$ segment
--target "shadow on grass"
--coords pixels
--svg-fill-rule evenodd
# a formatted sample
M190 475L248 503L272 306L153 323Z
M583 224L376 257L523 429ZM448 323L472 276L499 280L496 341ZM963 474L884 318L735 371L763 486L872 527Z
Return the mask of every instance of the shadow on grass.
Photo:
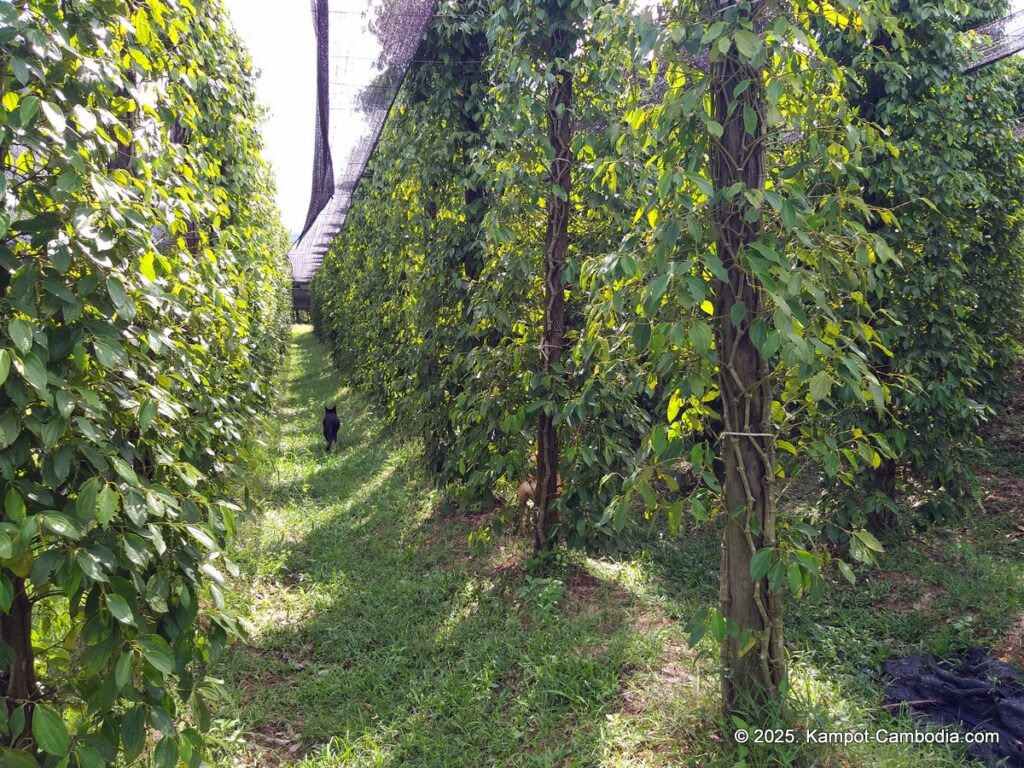
M282 408L281 440L275 477L263 513L236 553L250 582L238 585L239 598L250 606L255 627L252 644L229 651L221 669L239 705L239 719L251 745L232 758L232 765L281 765L298 763L304 753L306 765L529 766L594 766L602 754L606 716L617 707L626 671L653 663L659 648L636 637L622 591L594 594L599 608L567 612L565 581L555 578L530 581L520 568L500 568L501 551L474 559L465 545L469 526L458 519L435 520L431 514L436 498L413 468L414 448L382 430L360 398L342 390L335 376L316 367L323 355L309 333L301 330L294 335L289 389ZM322 404L336 401L342 421L340 451L326 455L313 440Z
M713 648L705 641L706 660L694 666L680 626L697 610L718 600L718 525L696 526L673 538L657 525L639 532L628 551L598 561L570 554L543 579L528 576L522 564L525 545L502 539L483 557L474 557L465 543L470 522L433 515L437 497L419 472L416 448L386 428L361 398L346 390L307 330L293 338L289 386L281 408L280 443L262 514L242 538L237 555L249 582L237 585L235 599L250 608L255 629L251 646L232 649L219 671L234 692L248 745L237 746L226 766L521 766L732 765L737 757L719 736ZM1024 612L1024 562L1007 537L1013 515L1006 510L889 543L880 569L864 571L857 587L830 586L828 601L790 603L786 620L796 687L814 725L827 729L909 724L880 708L883 683L872 671L889 654L922 649L937 652L995 639ZM842 756L824 752L824 764L946 766L962 764L960 752L902 747L855 747ZM319 441L322 406L336 402L342 421L340 449L327 455ZM804 753L806 764L819 764L820 753Z

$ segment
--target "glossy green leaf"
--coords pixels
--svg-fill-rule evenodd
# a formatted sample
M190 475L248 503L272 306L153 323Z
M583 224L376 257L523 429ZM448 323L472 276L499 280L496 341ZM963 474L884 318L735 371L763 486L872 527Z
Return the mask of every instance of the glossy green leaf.
M174 670L174 655L170 647L164 639L156 635L140 635L135 641L146 662L162 673L171 674Z
M60 714L52 707L44 703L37 703L33 709L32 722L32 733L41 750L49 754L62 757L69 753L71 743L67 728Z
M774 549L769 547L765 547L758 550L752 557L750 561L750 569L751 577L755 580L763 578L767 575L772 563L774 553Z
M105 596L105 601L108 609L115 619L123 624L131 626L135 626L134 616L128 602L122 597L114 593L107 593Z

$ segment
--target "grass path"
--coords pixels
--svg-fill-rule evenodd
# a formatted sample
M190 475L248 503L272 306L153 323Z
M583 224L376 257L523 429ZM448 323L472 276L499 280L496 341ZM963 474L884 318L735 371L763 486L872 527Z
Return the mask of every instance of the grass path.
M415 447L385 429L358 398L340 388L307 328L293 335L286 396L280 412L279 448L260 520L251 522L236 558L250 581L235 596L252 613L254 644L233 650L222 670L240 703L239 720L249 744L233 757L233 765L325 765L518 766L595 765L611 748L604 740L626 668L653 665L659 650L657 642L641 642L631 630L624 594L578 572L576 578L585 581L586 605L565 605L565 588L559 580L541 580L525 591L518 550L497 548L484 558L471 558L465 541L471 525L463 520L433 521L434 496L414 467ZM338 451L325 455L317 424L324 404L338 403L342 423Z
M293 331L283 398L267 439L273 451L254 478L252 491L262 500L259 518L248 522L233 557L243 569L230 598L252 621L252 642L232 648L216 672L227 681L238 709L225 704L217 731L224 744L223 767L306 766L536 767L734 765L736 758L717 736L717 687L709 644L700 660L684 643L681 625L695 608L715 600L718 533L695 530L673 540L652 532L628 556L602 560L567 554L540 579L525 569L525 543L500 539L481 557L469 551L465 537L480 521L438 516L435 496L417 467L416 446L385 425L360 397L344 389L306 326ZM1024 610L1024 557L1007 537L1021 518L1015 507L967 527L951 526L891 547L880 571L866 577L857 588L836 587L824 603L795 605L787 619L797 687L811 724L850 727L893 725L879 705L881 682L865 670L889 653L918 648L949 648L1007 637ZM961 754L951 750L866 746L838 755L835 751L803 752L807 765L949 766L962 764ZM324 404L336 403L342 423L337 452L325 454L318 424ZM753 753L747 765L769 765Z

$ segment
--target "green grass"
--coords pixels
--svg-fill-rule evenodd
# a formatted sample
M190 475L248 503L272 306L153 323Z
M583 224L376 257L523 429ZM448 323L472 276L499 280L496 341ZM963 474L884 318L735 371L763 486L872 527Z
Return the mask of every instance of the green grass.
M441 516L439 500L418 469L417 445L379 419L359 396L343 388L307 327L298 327L293 336L282 402L268 439L273 451L251 484L262 510L248 525L233 555L243 570L230 599L250 617L251 641L233 648L215 672L227 681L236 705L224 709L215 734L223 744L222 766L693 766L782 764L797 752L736 752L720 734L713 648L688 649L680 627L694 610L715 600L717 592L717 531L711 526L670 538L658 529L641 534L629 553L604 560L563 553L538 576L526 568L526 543L510 537L497 539L483 556L475 556L465 540L480 520ZM834 586L824 601L791 606L787 618L798 722L828 729L914 727L880 707L883 684L873 670L889 653L1006 642L1024 615L1024 553L1012 534L1021 517L1013 506L993 505L970 522L890 542L880 570L866 573L857 587ZM950 766L963 764L962 753L931 747L865 745L843 749L816 747L797 750L806 765ZM338 451L326 455L318 427L323 405L337 402L342 422Z

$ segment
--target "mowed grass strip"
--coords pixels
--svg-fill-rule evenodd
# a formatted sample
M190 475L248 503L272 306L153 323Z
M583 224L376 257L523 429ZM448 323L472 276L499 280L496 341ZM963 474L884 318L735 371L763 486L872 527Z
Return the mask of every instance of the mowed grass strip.
M343 389L308 329L299 327L293 336L274 464L264 472L262 513L248 525L234 556L244 571L233 596L251 617L252 644L234 647L218 671L229 683L238 706L237 728L242 734L224 765L593 765L605 755L608 717L620 705L622 685L630 670L657 665L661 648L632 631L632 605L628 593L567 563L562 578L532 579L521 566L526 549L510 541L474 558L465 540L473 525L462 519L435 519L436 496L416 468L416 447L383 425L359 397ZM342 420L338 450L328 455L318 427L323 406L336 403ZM585 606L569 590L580 580Z
M417 467L419 446L375 416L363 398L345 388L307 326L293 331L284 394L267 438L273 448L250 482L262 511L247 523L233 556L243 569L231 597L250 619L251 642L233 647L215 673L226 679L235 703L224 705L215 733L223 748L220 765L241 768L288 766L691 766L782 765L801 759L805 765L954 766L965 763L957 747L867 744L841 748L810 745L736 750L722 735L713 645L689 649L682 628L688 616L717 597L718 531L713 524L670 537L658 526L638 531L629 552L603 559L564 553L539 574L526 569L527 542L499 537L483 556L471 551L466 536L480 521L438 514L438 498ZM944 652L977 643L998 647L1010 641L1024 611L1024 554L1014 536L1020 508L1004 503L988 505L982 517L891 540L878 571L864 571L856 588L834 583L824 601L794 605L787 616L798 727L832 730L919 729L907 716L881 707L884 681L875 670L886 655L917 650ZM337 451L326 454L319 423L324 405L336 405L342 422Z

